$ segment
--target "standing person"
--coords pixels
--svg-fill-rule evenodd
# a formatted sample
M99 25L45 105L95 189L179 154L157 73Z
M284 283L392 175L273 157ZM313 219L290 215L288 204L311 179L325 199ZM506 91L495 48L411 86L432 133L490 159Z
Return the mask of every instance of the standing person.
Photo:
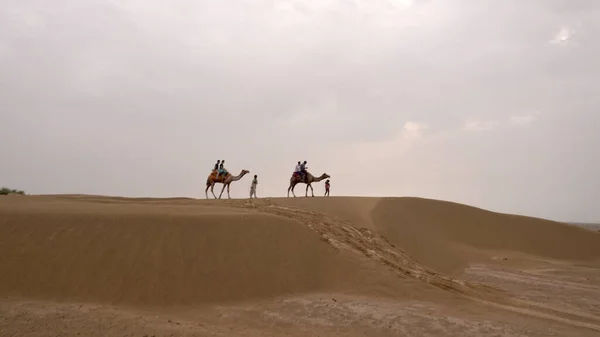
M325 196L327 196L328 198L330 191L330 181L328 178L325 183Z
M254 194L254 198L257 198L256 193L256 187L258 182L257 179L257 175L254 175L254 179L252 181L250 189L250 197L251 199Z

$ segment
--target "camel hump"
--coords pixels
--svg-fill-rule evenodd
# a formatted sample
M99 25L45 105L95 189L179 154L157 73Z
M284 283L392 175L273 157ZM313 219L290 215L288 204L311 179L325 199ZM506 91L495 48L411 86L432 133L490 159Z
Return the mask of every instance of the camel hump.
M229 175L229 172L227 170L223 169L224 170L218 169L214 169L211 171L211 175L215 175L219 172L221 172L220 176L221 175Z
M209 177L215 182L222 182L226 179L231 175L229 172L222 172L217 178L217 174L219 170L213 170L210 175Z
M306 176L305 174L304 178L300 172L294 172L292 176L292 179L297 179L298 181L306 183L306 181L308 177L308 172L306 172Z

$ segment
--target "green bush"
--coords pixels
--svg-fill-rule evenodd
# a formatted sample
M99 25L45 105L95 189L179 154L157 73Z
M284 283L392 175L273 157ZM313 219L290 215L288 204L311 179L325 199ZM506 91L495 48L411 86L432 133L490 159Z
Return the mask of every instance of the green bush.
M0 190L0 195L8 195L12 194L25 195L25 192L21 190L11 189L4 187L3 186Z

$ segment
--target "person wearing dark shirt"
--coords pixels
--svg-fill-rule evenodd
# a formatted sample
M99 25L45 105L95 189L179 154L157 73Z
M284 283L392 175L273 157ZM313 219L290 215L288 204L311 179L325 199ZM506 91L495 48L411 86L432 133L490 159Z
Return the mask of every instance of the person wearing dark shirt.
M307 176L306 167L307 161L304 161L300 166L300 170L303 181L306 181Z
M217 180L219 176L223 173L224 173L224 160L221 160L219 165L218 168L217 174L216 176Z

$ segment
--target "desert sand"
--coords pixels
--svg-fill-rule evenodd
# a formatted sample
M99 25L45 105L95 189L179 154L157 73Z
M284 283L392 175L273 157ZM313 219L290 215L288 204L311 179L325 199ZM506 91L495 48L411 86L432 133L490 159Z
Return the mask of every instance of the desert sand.
M567 224L528 217L497 213L456 203L416 198L280 198L248 200L217 200L126 198L95 196L59 195L51 196L0 196L0 336L587 336L600 336L600 233Z

